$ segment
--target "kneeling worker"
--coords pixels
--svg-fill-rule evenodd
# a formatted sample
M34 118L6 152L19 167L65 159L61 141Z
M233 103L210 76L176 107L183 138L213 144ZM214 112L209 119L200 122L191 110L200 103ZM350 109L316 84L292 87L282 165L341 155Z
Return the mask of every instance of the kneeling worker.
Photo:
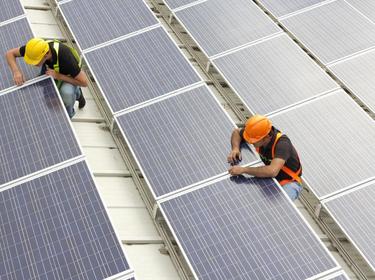
M79 102L79 108L83 108L86 103L80 87L86 87L88 82L85 74L81 69L79 56L76 50L65 45L56 40L52 41L48 41L38 38L34 38L29 40L26 45L19 48L14 48L7 51L6 55L7 61L13 73L14 81L17 85L22 85L24 82L24 77L16 62L16 57L24 57L25 63L35 66L42 67L41 74L45 74L54 78L69 116L71 119L74 115L74 104L76 100Z
M231 137L231 143L232 149L228 157L228 162L234 163L241 159L240 145L243 140L254 145L262 160L265 166L255 167L242 167L237 165L230 167L228 171L232 175L248 174L257 177L275 177L291 199L293 200L297 199L302 189L301 183L302 167L298 155L289 138L274 127L269 119L260 115L255 115L246 122L245 128L241 130L237 129L234 130Z

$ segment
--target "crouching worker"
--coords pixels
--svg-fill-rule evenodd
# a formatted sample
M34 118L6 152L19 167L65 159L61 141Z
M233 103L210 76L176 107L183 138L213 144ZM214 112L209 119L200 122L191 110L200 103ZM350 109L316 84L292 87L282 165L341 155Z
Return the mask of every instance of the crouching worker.
M14 81L16 85L22 85L24 82L24 77L16 62L16 57L23 57L26 63L33 66L42 67L41 74L45 74L54 78L69 116L71 118L75 115L74 106L76 99L79 103L79 108L83 108L85 106L86 102L81 90L80 87L86 87L88 82L85 74L81 69L81 64L79 56L76 50L65 45L56 40L52 41L48 41L38 38L33 38L27 42L27 44L18 48L14 48L7 51L6 56L8 64L13 74Z
M262 160L265 166L255 167L243 167L235 165L230 167L228 171L232 175L248 174L257 177L275 177L291 199L293 200L297 199L302 189L301 183L302 167L298 155L289 138L274 127L269 119L260 115L255 115L248 120L243 130L235 129L232 134L231 142L232 149L228 157L228 162L234 163L241 159L240 145L242 140L254 145Z

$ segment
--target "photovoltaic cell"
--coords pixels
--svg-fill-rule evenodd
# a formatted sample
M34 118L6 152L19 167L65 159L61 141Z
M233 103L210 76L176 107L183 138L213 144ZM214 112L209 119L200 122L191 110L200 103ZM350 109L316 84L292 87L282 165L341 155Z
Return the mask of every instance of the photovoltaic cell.
M371 47L375 46L375 25L368 20L344 1L339 0L288 18L281 21L284 26L313 53L326 65L336 60Z
M231 0L223 1L209 0L200 4L176 12L175 14L179 21L184 25L187 30L196 41L199 46L208 56L212 56L228 50L270 35L281 31L273 22L256 4L251 1L243 0Z
M333 65L329 67L332 72L361 100L375 113L375 93L374 95L375 82L374 78L375 72L375 50L370 52L366 53L341 62L337 64Z
M282 35L266 41L246 48L213 60L213 63L227 81L248 107L255 113L264 114L273 112L282 108L312 97L325 92L339 87L323 70L286 35Z
M375 1L371 0L346 0L346 2L347 2L357 9L371 20L374 22L375 22Z
M227 156L231 149L230 138L234 125L209 91L206 85L142 108L116 117L118 123L128 141L129 145L132 149L136 158L156 197L178 190L182 188L220 174L226 172L229 167L227 160ZM249 163L259 159L244 146L242 163Z
M79 146L71 128L65 109L59 101L58 96L51 79L47 79L36 83L16 90L0 96L0 109L2 113L0 117L0 185L70 159L81 155Z
M168 8L173 9L186 5L196 2L198 0L165 0L165 3L170 7Z
M15 85L12 72L9 67L7 63L5 55L8 50L13 48L17 48L26 44L27 41L34 37L26 18L24 18L8 24L0 26L0 51L2 54L0 57L0 91ZM26 80L37 76L40 71L37 67L33 67L29 66L24 62L23 58L17 59L17 63L20 69L23 73Z
M101 279L126 271L129 267L123 252L98 193L87 166L83 161L77 164L49 174L4 191L0 192L0 245L0 276L1 280L20 279L75 279L85 280Z
M297 11L304 8L323 2L325 0L290 0L286 1L272 0L260 0L259 2L276 17L280 17Z
M0 18L0 22L1 22L20 16L24 14L24 11L21 4L20 0L0 0L0 11L1 9ZM17 33L13 34L14 35Z
M200 81L201 80L187 60L182 54L178 48L172 41L164 29L160 27L116 43L85 54L86 59L112 110L116 112L179 89Z
M375 216L375 182L365 187L353 191L324 203L325 208L327 208L331 215L337 222L344 231L353 244L356 245L359 250L366 259L371 267L375 270L375 226L374 222Z
M273 124L283 132L289 136L299 154L303 168L303 177L307 182L314 193L321 199L328 195L362 181L374 177L375 173L374 159L375 155L375 123L344 91L340 90L332 94L330 94L283 113L271 117Z
M59 6L66 19L67 23L82 49L85 49L136 31L159 23L151 11L142 0L112 0L108 1L94 0L87 1L83 0L74 0L63 4Z
M218 182L211 185L182 195L159 204L165 217L187 257L196 274L196 279L280 279L297 280L306 279L336 267L332 257L304 221L288 199L271 179L258 179L241 176L236 176Z

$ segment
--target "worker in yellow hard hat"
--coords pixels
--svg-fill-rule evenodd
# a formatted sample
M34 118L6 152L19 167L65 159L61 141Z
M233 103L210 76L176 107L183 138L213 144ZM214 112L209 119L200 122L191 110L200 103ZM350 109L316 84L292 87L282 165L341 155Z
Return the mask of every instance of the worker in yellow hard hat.
M9 67L13 73L14 81L16 85L21 85L25 82L24 77L16 62L16 57L24 57L25 62L30 65L42 67L41 74L45 74L54 78L69 116L73 118L74 112L74 104L76 100L79 102L79 108L83 108L85 106L86 102L81 90L80 87L86 87L88 82L85 74L81 69L81 63L80 58L76 50L56 40L50 41L46 41L40 38L33 38L27 42L27 44L18 48L14 48L7 51L6 56Z
M228 170L231 175L237 175L246 174L258 177L275 177L291 199L293 200L297 199L302 189L301 183L302 167L297 153L289 138L274 127L271 122L266 116L256 115L248 119L243 130L235 129L232 134L231 141L232 150L228 156L228 162L233 164L242 159L241 156L240 146L242 141L246 141L250 144L253 144L260 156L265 166L253 167L243 167L236 165L232 165Z

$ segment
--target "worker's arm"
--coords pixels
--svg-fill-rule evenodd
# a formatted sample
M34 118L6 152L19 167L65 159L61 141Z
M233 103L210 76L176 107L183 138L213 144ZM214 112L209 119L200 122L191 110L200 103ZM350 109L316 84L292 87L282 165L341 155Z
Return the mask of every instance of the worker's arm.
M234 129L231 136L231 151L229 154L227 159L229 163L234 163L237 161L241 161L242 159L241 153L240 151L240 147L242 139L240 134L240 130L238 129Z
M6 53L6 59L9 66L13 74L13 77L15 84L19 86L23 84L24 82L24 77L22 72L19 68L16 62L16 58L21 56L19 49L20 48L15 48L8 50Z
M87 87L88 83L87 77L85 73L81 70L78 75L74 77L74 78L67 75L62 74L57 72L53 69L47 68L46 73L46 75L50 76L56 80L60 80L71 84L77 86L83 87Z
M280 158L275 158L271 161L270 165L257 167L249 167L233 166L229 168L228 172L232 175L237 175L246 174L251 175L257 177L261 177L265 178L270 177L276 177L285 163L285 160Z

